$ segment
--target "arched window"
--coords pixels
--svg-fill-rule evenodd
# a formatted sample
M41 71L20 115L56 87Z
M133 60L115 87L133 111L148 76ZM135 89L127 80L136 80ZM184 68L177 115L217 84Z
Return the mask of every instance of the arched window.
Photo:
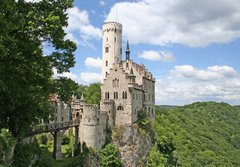
M127 99L127 91L125 91L124 95L125 93L125 99Z
M118 99L118 92L116 92L116 99Z
M116 97L116 93L114 91L114 100Z
M108 53L109 51L109 47L105 47L105 53Z
M123 90L122 95L122 99L125 99L125 94Z
M106 39L106 42L108 42L108 36Z
M117 110L124 110L123 106L119 106L118 105Z
M109 91L107 95L107 96L109 100Z
M108 65L108 61L106 61L106 68Z

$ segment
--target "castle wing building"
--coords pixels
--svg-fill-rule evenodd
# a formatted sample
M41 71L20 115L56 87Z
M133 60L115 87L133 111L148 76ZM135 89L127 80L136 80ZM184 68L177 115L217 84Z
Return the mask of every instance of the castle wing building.
M130 50L128 41L127 40L126 50L125 52L126 56L125 60L122 60L122 26L120 23L112 22L108 22L103 25L103 39L102 61L103 59L102 68L102 76L103 74L101 89L102 96L101 101L101 111L108 113L110 126L116 126L128 124L130 125L137 121L137 117L138 113L145 109L148 112L151 119L153 120L155 115L155 80L150 72L146 69L144 65L140 65L131 60L130 55Z

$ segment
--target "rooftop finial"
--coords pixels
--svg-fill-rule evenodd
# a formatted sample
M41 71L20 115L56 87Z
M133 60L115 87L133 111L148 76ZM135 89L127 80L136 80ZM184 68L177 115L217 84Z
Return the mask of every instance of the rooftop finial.
M126 56L126 60L129 60L130 58L130 54L129 43L127 39L126 52L125 50Z

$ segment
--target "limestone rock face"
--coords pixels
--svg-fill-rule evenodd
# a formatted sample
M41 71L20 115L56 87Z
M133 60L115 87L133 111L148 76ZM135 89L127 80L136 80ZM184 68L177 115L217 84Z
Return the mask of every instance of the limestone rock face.
M119 149L121 155L121 159L124 167L130 167L145 166L145 162L144 160L152 146L152 143L153 139L149 136L151 135L143 135L139 132L138 127L137 125L129 126L125 126L119 127L117 134L113 135L113 142Z

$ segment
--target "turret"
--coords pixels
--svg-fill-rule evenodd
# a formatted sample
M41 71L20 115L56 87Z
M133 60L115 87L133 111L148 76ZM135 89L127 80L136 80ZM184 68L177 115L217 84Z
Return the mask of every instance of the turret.
M122 26L120 23L114 22L107 22L106 24L105 22L102 28L102 82L106 78L110 71L110 68L114 68L113 67L114 62L116 64L122 61Z

